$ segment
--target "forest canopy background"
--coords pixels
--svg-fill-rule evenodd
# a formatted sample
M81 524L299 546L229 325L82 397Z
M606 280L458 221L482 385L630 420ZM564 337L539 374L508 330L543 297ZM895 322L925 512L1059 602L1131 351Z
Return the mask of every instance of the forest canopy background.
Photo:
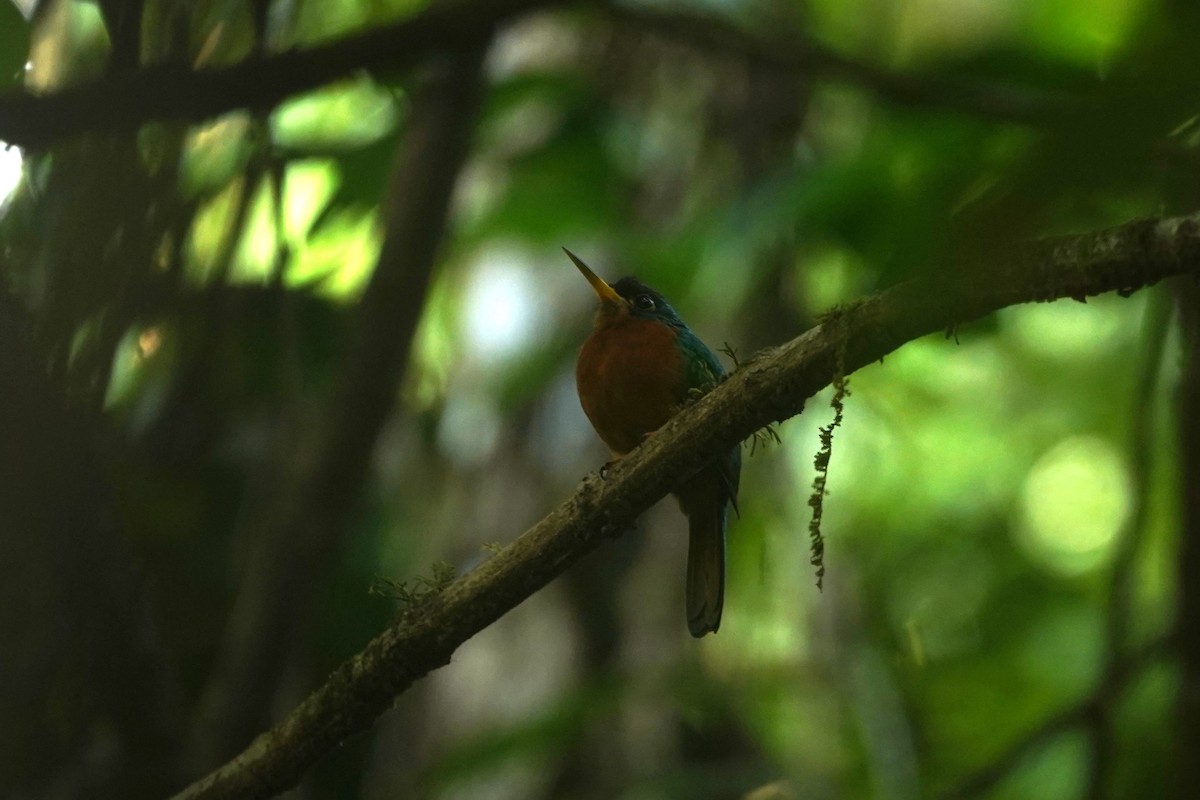
M567 245L608 279L632 272L664 293L705 341L747 359L890 287L925 286L950 298L1077 252L1113 287L1139 289L1164 237L1181 243L1156 275L1195 272L1200 8L1185 0L752 0L717 5L502 2L52 0L0 4L0 172L0 756L0 795L19 797L152 797L179 791L245 749L412 604L437 592L548 514L608 458L579 409L571 370L596 300L558 248ZM1191 276L1133 292L1019 305L914 341L850 376L824 499L825 587L818 593L808 547L814 457L834 413L828 389L745 460L741 517L731 525L727 612L719 634L695 643L683 626L684 521L668 501L463 645L449 666L414 684L372 728L332 749L297 755L298 797L507 798L921 797L1184 797L1200 780L1186 755L1200 746L1200 550L1196 550L1195 285ZM1102 231L1120 226L1123 259L1106 259ZM1029 250L1068 233L1094 248ZM1011 302L1047 297L1011 285ZM1183 219L1169 225L1129 226L1137 218Z

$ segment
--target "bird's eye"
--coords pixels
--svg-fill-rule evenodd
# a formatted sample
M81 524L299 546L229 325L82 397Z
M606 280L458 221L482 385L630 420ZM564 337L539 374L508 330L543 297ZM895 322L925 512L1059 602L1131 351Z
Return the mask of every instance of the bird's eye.
M655 303L653 298L648 294L639 294L634 300L635 307L641 310L649 311L655 309Z

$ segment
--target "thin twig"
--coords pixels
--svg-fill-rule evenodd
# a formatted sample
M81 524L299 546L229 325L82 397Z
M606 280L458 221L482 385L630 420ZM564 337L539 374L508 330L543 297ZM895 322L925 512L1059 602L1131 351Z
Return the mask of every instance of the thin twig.
M1116 543L1109 585L1103 682L1114 685L1123 666L1133 614L1133 592L1136 569L1144 547L1154 453L1156 449L1155 427L1157 420L1154 401L1171 317L1170 294L1161 291L1153 294L1145 312L1143 363L1130 408L1131 427L1129 445L1133 505L1128 522ZM1091 800L1102 800L1106 795L1106 786L1116 748L1115 702L1120 693L1114 692L1114 696L1103 699L1093 717L1094 727L1091 732L1092 756L1084 798Z

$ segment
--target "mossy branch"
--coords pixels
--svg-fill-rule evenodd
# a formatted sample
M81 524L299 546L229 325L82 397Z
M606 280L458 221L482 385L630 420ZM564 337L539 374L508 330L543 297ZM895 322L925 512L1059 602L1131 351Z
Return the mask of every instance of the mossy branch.
M456 648L558 576L714 457L767 425L796 415L807 399L834 380L878 359L914 338L958 325L1012 304L1118 291L1126 294L1173 275L1200 273L1200 216L1140 221L1093 233L1044 240L1025 247L957 282L943 276L906 283L867 299L840 313L836 332L821 324L784 345L757 354L712 392L686 408L639 448L613 465L605 480L589 475L570 498L493 557L440 590L422 614L405 618L383 631L274 728L258 737L243 753L177 795L178 800L269 797L295 785L311 765L347 737L370 726L415 681L449 661Z

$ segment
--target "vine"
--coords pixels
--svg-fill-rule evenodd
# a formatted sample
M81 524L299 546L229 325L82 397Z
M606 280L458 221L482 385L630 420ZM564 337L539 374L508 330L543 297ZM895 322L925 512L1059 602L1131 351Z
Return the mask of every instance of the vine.
M844 412L844 399L850 394L845 367L845 356L847 336L846 316L845 309L838 309L826 316L822 323L837 340L835 355L836 361L831 383L834 391L830 404L835 414L831 423L819 429L820 446L814 458L815 475L808 504L812 509L812 517L809 524L810 552L810 563L815 569L817 589L823 590L825 540L821 527L824 508L824 498L828 495L827 482L829 465L832 454L833 432L842 424Z

